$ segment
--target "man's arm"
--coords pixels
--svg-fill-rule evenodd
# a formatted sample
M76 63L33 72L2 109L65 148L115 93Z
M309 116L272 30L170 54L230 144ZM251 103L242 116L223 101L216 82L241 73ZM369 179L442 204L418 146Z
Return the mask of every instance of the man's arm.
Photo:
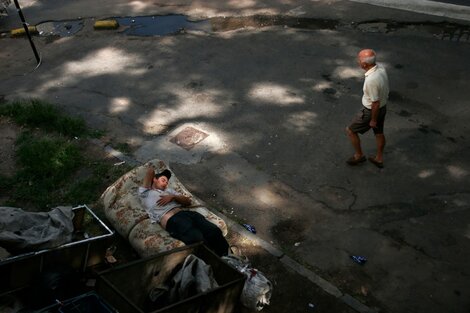
M160 197L160 198L157 202L158 205L162 206L167 204L172 201L176 201L177 202L183 206L188 206L191 204L191 200L190 198L180 194L171 194L169 195L164 195Z
M176 195L174 195L174 200L179 203L183 206L187 206L191 205L191 198L188 197L180 194Z
M377 120L379 112L380 106L380 100L378 100L373 102L372 101L371 110L371 119L369 125L370 127L375 128L376 128L377 124Z
M155 175L155 170L154 166L149 166L147 169L143 182L143 184L142 186L147 189L151 189L152 183L153 183L153 179Z

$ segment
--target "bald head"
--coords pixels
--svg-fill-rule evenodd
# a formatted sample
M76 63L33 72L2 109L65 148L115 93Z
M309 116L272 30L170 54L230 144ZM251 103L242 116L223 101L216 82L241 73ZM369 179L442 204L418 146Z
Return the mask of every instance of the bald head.
M376 54L374 50L370 49L363 49L365 50L361 50L358 54L358 58L360 63L364 63L368 65L375 65L376 59Z
M375 66L376 62L376 54L374 50L370 49L363 49L365 50L361 50L358 54L358 61L362 69L367 70Z

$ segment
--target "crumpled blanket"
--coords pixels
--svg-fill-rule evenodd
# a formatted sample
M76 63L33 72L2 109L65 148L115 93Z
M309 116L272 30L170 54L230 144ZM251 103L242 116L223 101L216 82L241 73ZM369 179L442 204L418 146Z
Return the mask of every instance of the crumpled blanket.
M0 207L0 246L6 249L9 253L16 254L34 251L56 247L72 241L72 234L74 230L73 219L74 214L71 207L58 207L53 209L49 212L27 212L19 208L7 207Z
M219 286L214 277L212 269L210 265L206 264L203 260L192 254L191 254L186 257L181 269L165 284L153 287L150 292L149 297L152 302L161 306L171 304L210 290L218 287Z

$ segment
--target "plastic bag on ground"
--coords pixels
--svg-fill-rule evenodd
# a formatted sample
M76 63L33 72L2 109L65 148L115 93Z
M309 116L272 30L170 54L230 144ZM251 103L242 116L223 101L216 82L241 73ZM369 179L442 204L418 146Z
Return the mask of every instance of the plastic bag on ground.
M248 262L232 255L222 257L222 259L247 277L240 299L241 303L246 307L254 310L261 311L264 307L269 304L272 293L272 283L267 279L263 273L254 268L252 268Z

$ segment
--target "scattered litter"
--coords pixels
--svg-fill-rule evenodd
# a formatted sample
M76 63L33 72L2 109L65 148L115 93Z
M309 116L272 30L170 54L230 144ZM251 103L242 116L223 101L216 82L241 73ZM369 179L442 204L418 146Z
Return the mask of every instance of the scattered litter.
M315 308L315 305L311 303L310 304L309 302L308 307L312 309Z
M123 162L114 163L114 166L119 166L125 164L125 161L121 161Z
M361 256L356 256L352 255L350 256L352 260L361 265L364 265L367 261L367 259L365 257Z
M254 234L256 234L256 230L254 226L247 224L242 224L242 226L243 226L249 231Z
M74 139L77 140L80 138L75 136Z
M258 155L256 155L256 158L260 158L260 156Z
M114 254L117 248L115 247L117 246L112 246L108 248L107 249L105 255L105 259L108 264L113 264L117 262L117 260L114 256L113 254Z
M294 242L294 246L298 247L300 244L300 242L296 242L295 244Z

